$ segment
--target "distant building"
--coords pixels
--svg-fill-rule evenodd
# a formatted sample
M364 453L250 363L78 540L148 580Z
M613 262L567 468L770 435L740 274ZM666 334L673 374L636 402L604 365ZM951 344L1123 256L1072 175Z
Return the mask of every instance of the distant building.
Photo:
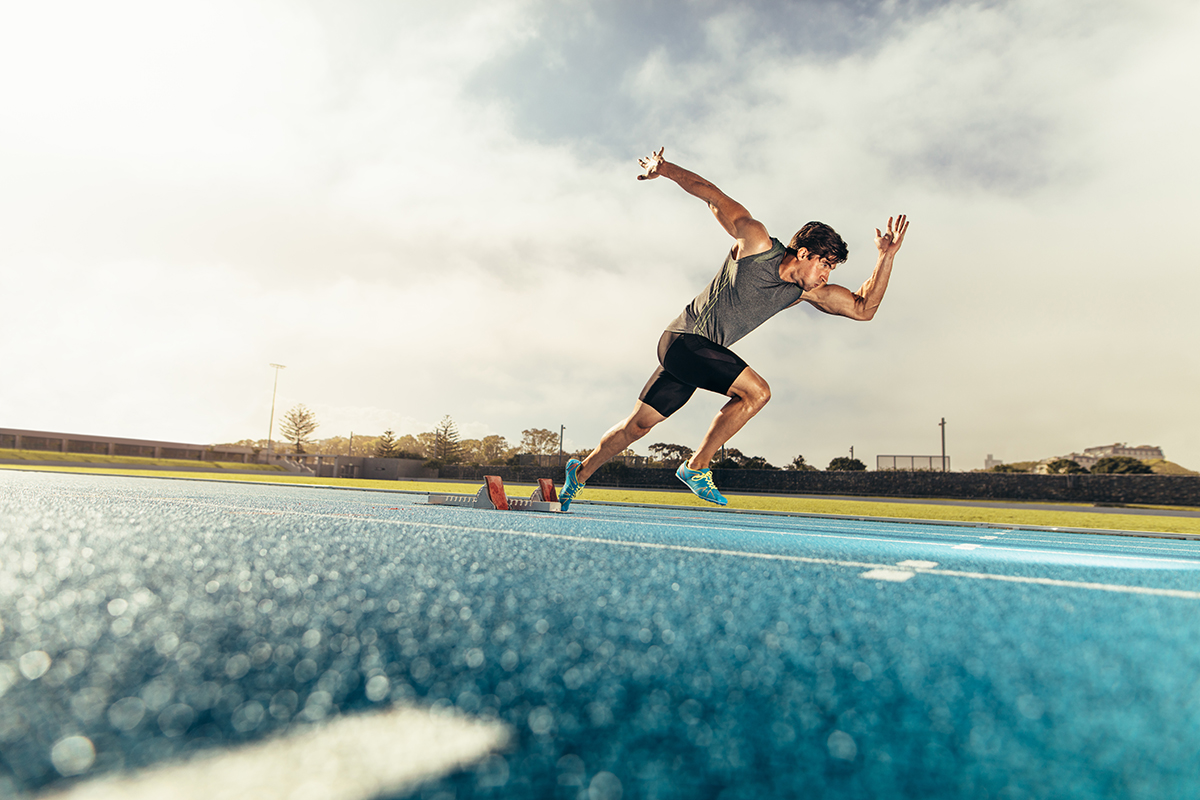
M993 454L988 453L985 459L984 469L989 470L1004 463L1002 460L993 458Z
M1073 453L1044 460L1039 464L1044 465L1059 458L1074 461L1084 468L1089 470L1102 458L1114 456L1122 456L1134 458L1138 460L1159 459L1165 458L1160 446L1142 445L1131 447L1124 443L1114 444L1087 448L1081 453Z
M1084 449L1084 456L1096 459L1111 456L1123 456L1135 458L1139 460L1154 459L1161 459L1165 458L1162 450L1159 446L1141 445L1132 448L1123 443Z
M67 454L92 454L114 456L130 456L150 458L252 463L260 459L252 448L233 445L211 445L74 434L67 433L0 428L0 448L7 449L59 452Z

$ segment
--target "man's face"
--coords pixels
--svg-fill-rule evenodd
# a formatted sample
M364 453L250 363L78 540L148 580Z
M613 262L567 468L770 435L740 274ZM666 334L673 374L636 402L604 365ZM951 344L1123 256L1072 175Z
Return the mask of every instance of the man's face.
M836 264L824 257L808 252L806 248L802 248L797 254L797 259L800 263L801 268L798 274L803 288L807 291L821 287L828 282L831 271L836 268Z

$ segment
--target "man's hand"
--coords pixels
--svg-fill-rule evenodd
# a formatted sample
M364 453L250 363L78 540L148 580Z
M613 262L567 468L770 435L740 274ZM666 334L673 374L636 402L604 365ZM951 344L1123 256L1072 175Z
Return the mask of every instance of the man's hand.
M875 243L880 254L884 256L894 256L901 246L908 227L908 221L905 215L900 215L894 220L890 216L887 225L887 233L882 233L877 227L876 231Z
M665 160L663 157L665 147L660 147L660 150L645 158L639 159L639 163L644 169L643 174L637 176L638 180L648 180L658 177L658 168Z

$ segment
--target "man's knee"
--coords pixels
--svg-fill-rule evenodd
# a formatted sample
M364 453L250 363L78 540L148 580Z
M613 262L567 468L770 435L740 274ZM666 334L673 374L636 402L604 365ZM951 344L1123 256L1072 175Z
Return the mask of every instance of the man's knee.
M641 438L648 434L653 427L655 423L650 421L641 419L635 417L627 420L624 429L626 433L633 441Z
M762 409L771 399L771 391L767 382L755 373L749 372L741 377L732 391L755 412Z
M626 420L624 426L625 433L633 440L640 439L650 432L655 425L662 421L665 417L651 407L640 402L638 407Z

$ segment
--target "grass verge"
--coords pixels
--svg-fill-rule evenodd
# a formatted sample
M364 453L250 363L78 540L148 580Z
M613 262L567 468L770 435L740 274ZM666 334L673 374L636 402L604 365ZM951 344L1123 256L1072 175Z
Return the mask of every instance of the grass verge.
M998 525L1050 527L1200 535L1200 518L1088 512L1089 506L1080 506L1081 511L1046 510L1031 502L1028 508L1015 509L933 504L899 503L785 496L740 496L730 495L730 507L735 509L859 517L870 517L980 523ZM442 482L320 478L283 473L255 474L230 474L136 470L127 468L87 468L88 473L130 476L325 486L407 492L476 493L480 484ZM589 488L585 500L713 508L683 490L679 492ZM4 468L53 472L78 472L81 468L54 466L0 465ZM534 484L509 484L512 496L527 496Z
M282 466L218 461L203 461L187 459L150 458L131 456L111 456L104 454L78 453L68 453L49 451L20 450L0 448L0 459L25 461L33 465L46 461L104 465L126 465L130 468L150 466L169 467L195 467L202 466L207 469L222 470L249 470L273 473L287 472Z

